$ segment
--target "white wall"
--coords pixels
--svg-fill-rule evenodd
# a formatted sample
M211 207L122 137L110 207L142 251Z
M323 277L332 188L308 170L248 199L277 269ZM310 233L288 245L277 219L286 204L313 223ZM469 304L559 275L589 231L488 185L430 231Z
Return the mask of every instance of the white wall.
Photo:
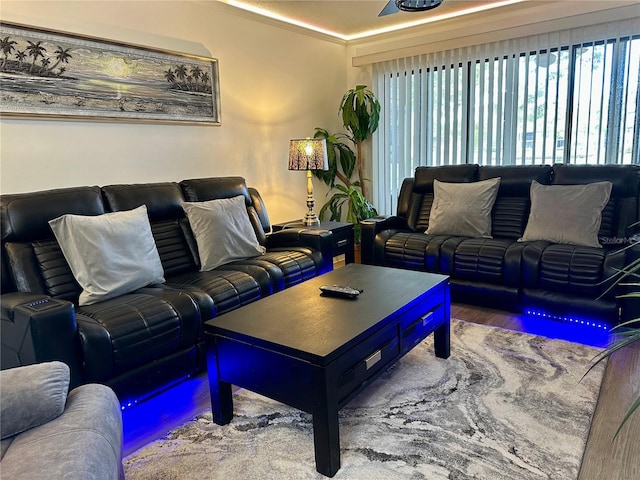
M215 1L43 1L1 0L0 13L2 20L124 42L219 58L222 117L222 126L166 125L119 122L66 121L33 119L0 119L0 193L10 193L78 185L170 181L207 176L242 175L262 193L273 223L299 217L305 212L306 182L303 173L286 170L288 139L311 135L317 125L334 132L343 130L336 110L345 90L361 83L371 87L371 62L415 54L459 44L573 26L626 15L637 15L637 2L614 1L600 2L529 2L503 14L490 13L411 29L345 44L270 20L257 20L255 16ZM315 180L316 212L324 202L326 188ZM368 146L365 151L367 177L371 178L371 155Z
M0 118L0 189L3 194L88 184L139 183L212 176L241 175L264 196L272 222L300 218L306 208L306 181L304 173L287 171L288 139L312 135L317 125L335 130L341 127L336 109L347 86L344 45L300 33L294 29L255 21L218 2L197 3L189 1L24 1L1 0L1 20L210 57L219 59L222 115L222 126L180 125ZM325 189L316 185L316 205L323 203Z

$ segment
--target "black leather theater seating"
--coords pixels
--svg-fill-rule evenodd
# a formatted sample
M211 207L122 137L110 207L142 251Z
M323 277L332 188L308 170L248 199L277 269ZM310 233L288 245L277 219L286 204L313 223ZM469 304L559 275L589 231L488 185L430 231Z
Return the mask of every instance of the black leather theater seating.
M640 166L617 166L493 166L462 165L435 167L418 167L413 178L405 179L400 190L396 215L362 222L362 263L435 272L450 275L452 300L460 302L519 312L531 309L544 312L552 316L589 318L613 324L618 323L624 314L615 290L604 294L608 286L607 279L626 263L634 252L621 250L638 230L640 194ZM546 241L517 242L525 230L530 210L530 186L533 179L542 184L566 185L610 181L613 185L610 199L603 212L599 238L602 248L550 243ZM442 235L426 235L434 196L433 179L445 182L473 182L501 176L498 195L492 211L492 238L473 238Z
M332 269L332 239L329 231L292 229L272 233L268 216L259 193L246 185L241 176L186 180L180 183L91 186L1 196L2 248L2 368L50 360L62 360L71 367L73 385L94 382L110 385L123 401L142 397L174 381L204 368L205 353L201 331L202 322L301 282ZM144 204L147 208L152 232L164 271L165 283L91 305L77 306L80 289L47 222L64 214L93 215L132 209ZM245 198L246 210L259 242L268 251L262 256L232 262L201 273L195 240L180 202L230 198L240 195Z

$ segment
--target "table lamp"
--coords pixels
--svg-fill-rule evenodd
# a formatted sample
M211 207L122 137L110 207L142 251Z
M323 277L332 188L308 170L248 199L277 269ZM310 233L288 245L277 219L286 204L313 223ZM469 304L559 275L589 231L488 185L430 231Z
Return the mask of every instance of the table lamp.
M303 220L304 226L310 226L319 225L320 222L313 209L315 203L314 199L312 181L312 170L328 170L328 162L326 140L306 138L307 139L294 139L290 140L289 153L289 170L305 170L307 173L307 204L308 210Z

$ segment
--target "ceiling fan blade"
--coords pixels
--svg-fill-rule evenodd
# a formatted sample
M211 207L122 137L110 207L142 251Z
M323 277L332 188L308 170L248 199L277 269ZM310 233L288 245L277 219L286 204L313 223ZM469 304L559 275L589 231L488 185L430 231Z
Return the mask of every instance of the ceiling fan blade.
M430 10L439 6L444 0L395 0L397 7L400 11L411 12L421 12L425 11Z
M381 11L378 15L378 17L384 16L396 13L400 11L397 6L395 2L395 0L389 0L387 4Z

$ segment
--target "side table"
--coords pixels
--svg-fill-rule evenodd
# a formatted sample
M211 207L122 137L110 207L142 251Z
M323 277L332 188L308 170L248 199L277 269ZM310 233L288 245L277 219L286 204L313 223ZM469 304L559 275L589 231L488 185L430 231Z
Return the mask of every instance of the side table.
M345 254L345 264L354 263L355 260L354 255L354 225L348 222L326 221L321 221L319 225L313 226L305 226L301 220L293 220L293 221L274 224L272 226L273 231L277 231L289 228L302 228L326 230L331 231L333 235L333 253L334 257Z

